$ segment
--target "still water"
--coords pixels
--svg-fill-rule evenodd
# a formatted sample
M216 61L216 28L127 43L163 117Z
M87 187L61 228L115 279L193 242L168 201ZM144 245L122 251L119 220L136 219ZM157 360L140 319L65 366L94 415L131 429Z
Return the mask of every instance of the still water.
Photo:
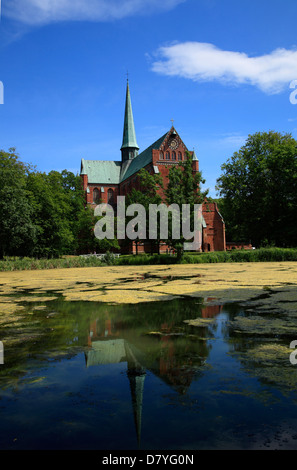
M248 315L240 307L233 304L218 306L207 306L202 299L176 299L172 301L127 305L110 305L92 302L67 302L60 298L44 303L31 303L29 294L25 310L17 321L3 325L0 330L0 338L4 345L4 364L0 366L0 449L141 449L148 450L177 449L184 450L209 449L297 449L297 419L296 368L287 360L280 363L273 363L249 357L247 350L259 342L290 344L289 338L273 338L239 334L229 326L235 316ZM199 318L207 320L203 326L192 326L184 321Z

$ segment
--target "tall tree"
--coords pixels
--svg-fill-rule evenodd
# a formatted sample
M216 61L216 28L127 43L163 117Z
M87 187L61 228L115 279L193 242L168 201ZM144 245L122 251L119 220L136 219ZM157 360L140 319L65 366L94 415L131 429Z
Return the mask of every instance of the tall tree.
M107 224L105 214L97 216L93 208L89 206L85 206L83 211L79 212L78 225L77 224L78 232L78 244L80 253L96 253L117 252L120 248L118 241L115 235L116 221L115 216L113 219L113 226L110 227L113 233L113 238L108 238L105 233L108 232L106 225ZM104 237L98 239L98 232L95 225L101 220L102 224L102 231L105 232Z
M81 176L73 173L65 169L61 173L61 184L64 192L65 192L69 206L69 226L73 235L73 239L71 251L74 254L82 250L81 242L83 237L80 232L81 228L81 223L83 219L89 219L88 216L86 218L85 203L85 194L83 188ZM93 221L89 220L90 224L89 230L91 229Z
M145 229L144 238L138 237L134 240L136 245L136 253L137 251L139 242L149 240L151 247L151 252L153 252L155 247L159 250L160 241L159 230L157 230L157 238L152 240L149 235L149 221L150 205L154 204L159 205L162 201L159 191L163 186L163 182L161 176L158 174L152 174L145 169L141 169L138 174L138 181L139 189L133 188L130 194L128 194L125 200L126 204L126 210L129 205L135 204L139 204L143 206L145 210ZM133 220L133 217L129 218Z
M62 174L56 171L52 171L48 174L39 172L34 172L29 174L27 180L28 189L30 192L30 204L34 211L34 223L38 228L38 235L33 254L37 257L58 257L64 254L68 254L74 252L74 247L75 239L73 231L73 208L71 204L71 196L64 186L64 182Z
M222 173L217 182L217 189L223 200L221 209L226 225L226 233L229 241L250 241L257 246L268 244L283 246L297 246L297 231L295 219L297 200L297 141L289 134L283 134L273 131L268 132L259 132L249 136L244 146L222 165Z
M181 215L183 210L183 205L188 205L190 209L190 227L192 232L194 229L195 205L202 204L209 190L202 191L200 186L205 183L201 172L193 173L192 157L188 151L186 161L181 162L176 166L170 167L168 185L165 191L167 205L177 204ZM169 237L167 241L168 245L172 247L176 252L179 260L183 255L185 238L183 237L182 222L182 217L179 218L181 239L175 239L172 230L169 234Z
M26 186L26 180L29 173L32 170L30 166L25 164L20 161L19 156L15 153L15 149L12 148L7 152L0 150L0 258L6 255L15 256L31 255L33 251L36 240L37 230L33 220L33 209L30 204L29 197L29 193Z

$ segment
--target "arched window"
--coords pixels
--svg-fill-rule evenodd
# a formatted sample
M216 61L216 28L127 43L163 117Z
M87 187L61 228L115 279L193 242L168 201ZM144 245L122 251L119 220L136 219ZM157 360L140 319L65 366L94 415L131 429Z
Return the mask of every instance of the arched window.
M172 160L176 160L176 153L174 150L172 153Z
M114 193L113 189L109 188L108 191L107 195L108 203L109 204L113 204L114 202Z
M181 152L178 152L178 160L182 160L182 156Z
M99 204L100 198L100 190L99 192L98 188L94 188L93 191L93 203L98 204Z
M160 160L163 160L164 158L164 154L161 150L160 155Z
M166 160L170 160L170 154L167 150L166 155Z

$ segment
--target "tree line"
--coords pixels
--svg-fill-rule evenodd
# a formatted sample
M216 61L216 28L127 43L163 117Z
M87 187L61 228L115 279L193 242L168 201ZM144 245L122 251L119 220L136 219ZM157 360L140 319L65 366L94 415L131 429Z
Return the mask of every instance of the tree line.
M0 150L0 258L7 256L25 256L39 258L56 258L62 255L119 250L118 238L98 240L94 235L96 220L93 209L85 204L85 197L80 176L66 170L46 173L39 171L34 167L21 161L14 148L7 151ZM248 137L245 144L221 166L222 173L217 180L218 206L225 222L227 240L235 242L250 242L257 247L269 246L290 247L297 247L297 225L295 219L297 204L297 142L290 134L271 131L256 133ZM126 205L136 203L141 204L147 209L149 205L164 202L177 205L188 204L192 207L203 202L208 193L201 190L201 184L205 183L200 172L193 174L191 158L189 154L187 160L170 168L168 183L165 188L161 177L157 174L152 175L143 169L139 173L139 187L126 196ZM164 240L180 257L183 253L183 239L175 240L169 230L168 240ZM153 241L152 251L160 244L161 239ZM164 194L165 202L160 195L160 188ZM136 239L136 245L142 240Z
M38 171L32 166L21 161L13 147L7 152L0 150L0 258L7 256L24 256L40 258L52 258L67 254L77 253L83 248L93 243L91 232L92 212L85 207L82 186L80 177L66 170L61 172L53 171L46 173Z
M94 215L94 211L90 206L85 204L85 197L80 176L66 170L46 173L39 171L34 167L21 161L13 147L7 152L0 150L0 259L6 256L14 256L42 258L57 258L63 255L113 251L121 249L116 236L112 239L105 238L100 240L94 236L94 227L99 218ZM162 178L156 174L152 175L144 169L139 172L139 190L134 189L126 198L126 206L135 203L142 204L146 210L150 204L160 204L162 199L159 193L160 189L164 190L166 202L170 205L174 203L180 205L188 203L191 207L203 201L203 195L199 189L203 177L199 172L193 175L192 168L192 161L189 153L187 161L174 167L170 171L168 186L164 189ZM175 240L169 229L168 240L163 240L176 251L181 258L183 251L183 239ZM159 239L153 242L158 246L161 240ZM137 237L136 244L142 241Z

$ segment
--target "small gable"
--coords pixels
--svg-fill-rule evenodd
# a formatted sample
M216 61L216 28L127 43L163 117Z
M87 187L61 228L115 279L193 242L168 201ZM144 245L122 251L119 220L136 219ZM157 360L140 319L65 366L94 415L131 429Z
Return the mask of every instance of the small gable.
M177 132L173 126L170 130L166 135L159 149L161 151L165 152L168 150L178 151L179 150L187 151L188 150L186 146Z

